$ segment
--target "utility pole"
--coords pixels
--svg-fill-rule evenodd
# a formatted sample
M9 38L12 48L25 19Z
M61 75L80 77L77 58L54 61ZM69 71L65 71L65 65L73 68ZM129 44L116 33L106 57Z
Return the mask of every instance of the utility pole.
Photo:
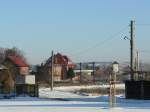
M82 81L82 63L81 62L79 63L80 67L80 84Z
M93 77L93 81L95 84L95 62L92 63L93 67L92 66L93 70L93 75L92 73Z
M52 92L53 90L53 81L54 69L54 54L52 50L51 59L51 73L50 77L51 76L50 81L51 85L50 83L51 89Z
M135 21L131 20L130 27L130 47L131 45L130 54L130 65L131 79L133 82L134 78L134 22Z
M115 86L116 80L116 76L115 75L117 74L111 73L110 72L109 83L109 106L111 107L115 107L116 101L115 94L116 96L116 90Z
M136 52L137 56L137 67L136 68L138 72L139 70L139 51Z
M137 72L133 75L135 75L134 79L135 78L134 80L138 80L138 76L139 66L139 53L137 49L136 53L135 64L135 69L133 69Z

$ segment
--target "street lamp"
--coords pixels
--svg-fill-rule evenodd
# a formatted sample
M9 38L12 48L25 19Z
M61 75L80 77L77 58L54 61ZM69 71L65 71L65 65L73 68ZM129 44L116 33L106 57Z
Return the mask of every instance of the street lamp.
M116 81L116 73L120 72L119 71L119 63L115 61L115 62L112 63L112 74L110 74L110 83L109 81L110 87L110 88L109 92L110 90L109 95L109 99L110 107L114 107L116 103L116 98L115 97L116 93L116 89L115 85Z
M114 61L112 65L113 69L114 74L115 73L119 72L119 63L115 61L115 63Z

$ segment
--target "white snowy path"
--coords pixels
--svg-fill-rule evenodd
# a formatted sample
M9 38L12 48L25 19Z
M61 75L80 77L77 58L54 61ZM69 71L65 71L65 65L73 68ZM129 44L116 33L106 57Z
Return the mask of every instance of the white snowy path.
M0 112L150 112L150 102L149 100L143 101L145 100L127 100L123 98L118 96L117 101L117 105L115 108L111 109L109 109L108 104L108 97L106 96L91 96L79 95L67 92L66 92L55 90L52 92L49 91L49 89L44 89L44 88L40 90L40 96L43 98L30 98L26 97L26 98L21 97L13 99L0 99Z

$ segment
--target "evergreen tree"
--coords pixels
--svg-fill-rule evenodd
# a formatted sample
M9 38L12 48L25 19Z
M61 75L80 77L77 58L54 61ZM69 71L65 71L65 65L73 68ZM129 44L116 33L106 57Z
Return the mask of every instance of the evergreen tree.
M69 68L67 72L67 78L70 78L72 80L73 77L75 77L75 73L73 69L74 68Z

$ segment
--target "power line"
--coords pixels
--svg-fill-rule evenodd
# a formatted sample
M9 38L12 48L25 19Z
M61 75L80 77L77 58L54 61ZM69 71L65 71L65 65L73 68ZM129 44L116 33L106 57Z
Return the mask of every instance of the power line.
M150 54L150 51L146 50L140 50L140 52Z
M122 34L122 30L123 31L129 26L127 26L125 27L118 32L110 36L104 40L100 42L99 42L96 44L92 46L77 53L75 54L77 55L81 55L90 51L91 50L97 48L95 47L99 47L112 40L118 37L116 36L119 35L121 32Z
M150 24L136 24L136 26L150 26Z
M150 51L146 50L138 50L141 56L141 57L139 58L144 59L147 57L149 57L150 53Z

